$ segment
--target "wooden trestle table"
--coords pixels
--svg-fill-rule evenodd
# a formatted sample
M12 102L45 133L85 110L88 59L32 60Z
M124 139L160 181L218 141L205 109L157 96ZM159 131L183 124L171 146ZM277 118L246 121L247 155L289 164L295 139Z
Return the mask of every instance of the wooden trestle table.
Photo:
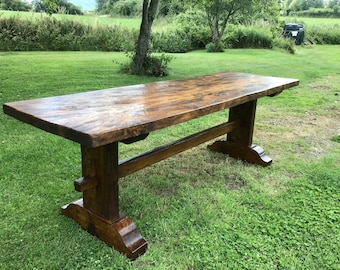
M268 166L272 161L260 147L252 144L254 123L257 99L266 96L274 96L289 88L299 84L299 80L232 72L228 72L186 79L151 83L59 96L7 103L3 105L4 112L12 117L46 131L74 141L81 145L82 170L82 178L75 181L75 189L83 194L82 199L62 207L61 213L77 221L86 230L131 259L135 259L146 251L147 243L141 235L132 220L119 212L119 201L118 180L138 170L217 137L227 134L226 140L217 141L207 147L211 150L224 153L251 163ZM150 132L163 128L229 108L229 121L222 124L122 161L118 157L118 142L132 143L146 138Z

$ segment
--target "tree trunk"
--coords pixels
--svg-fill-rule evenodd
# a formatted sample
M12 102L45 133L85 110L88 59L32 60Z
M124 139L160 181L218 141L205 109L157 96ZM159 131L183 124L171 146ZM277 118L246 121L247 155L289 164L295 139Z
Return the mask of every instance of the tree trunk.
M212 24L212 38L214 45L215 43L215 48L218 49L221 41L221 36L219 32L219 27L218 18L215 18L215 19Z
M156 15L159 0L143 0L143 8L142 19L139 36L135 53L133 60L133 69L136 74L143 74L144 72L145 61L147 56L148 48L151 35L151 30L152 24Z

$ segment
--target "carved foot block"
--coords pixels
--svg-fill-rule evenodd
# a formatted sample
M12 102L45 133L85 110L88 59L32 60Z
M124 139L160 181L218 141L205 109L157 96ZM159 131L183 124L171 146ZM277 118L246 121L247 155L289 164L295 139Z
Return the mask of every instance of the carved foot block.
M135 259L141 255L144 254L147 248L147 243L143 237L140 234L137 228L131 219L120 214L120 216L113 220L107 220L103 218L83 207L83 201L81 199L62 207L61 213L66 216L73 219L80 224L83 229L96 236L108 245L113 247L118 251L124 254L131 259Z
M209 150L227 154L232 157L243 160L249 163L256 164L263 166L268 166L272 163L272 159L266 155L264 150L259 146L256 145L246 146L231 142L225 141L217 141L212 144L207 146Z

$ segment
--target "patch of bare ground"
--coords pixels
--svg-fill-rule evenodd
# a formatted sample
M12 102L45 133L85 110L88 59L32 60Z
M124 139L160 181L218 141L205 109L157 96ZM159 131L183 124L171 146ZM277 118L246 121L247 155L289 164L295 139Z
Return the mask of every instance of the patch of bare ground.
M337 147L336 143L331 141L332 137L340 133L340 113L336 115L313 115L306 112L303 118L292 115L286 115L281 118L269 119L265 121L266 125L265 129L261 128L257 129L255 133L258 138L264 143L270 145L270 149L271 155L275 155L275 159L282 159L290 152L305 160L319 158L326 154L330 147ZM274 132L273 129L277 129Z
M267 115L266 119L262 119L261 123L255 128L255 137L265 144L269 146L271 156L277 160L285 159L289 154L293 154L297 157L306 160L311 160L320 158L326 154L330 148L336 147L340 147L340 144L332 141L332 137L340 135L340 94L339 90L340 80L340 75L335 76L330 76L324 79L311 83L308 87L308 93L313 92L319 92L324 100L325 104L312 110L304 112L304 114L295 112L288 113L284 112L279 109L274 111Z

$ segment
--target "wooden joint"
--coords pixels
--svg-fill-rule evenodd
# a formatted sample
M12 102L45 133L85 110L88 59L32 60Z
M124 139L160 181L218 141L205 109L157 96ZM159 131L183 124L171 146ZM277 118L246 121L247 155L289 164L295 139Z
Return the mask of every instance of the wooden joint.
M125 139L120 142L123 142L125 144L130 144L138 141L143 140L150 134L148 133L144 134L141 134L137 136L130 138Z
M237 130L240 126L240 121L231 121L233 122L224 123L219 125L202 131L191 135L181 139L161 146L152 150L145 152L141 154L122 161L119 164L119 178L126 176L130 174L167 158L196 146L219 136L224 135L231 131Z
M79 192L83 192L90 189L94 188L98 183L97 179L94 177L83 177L74 181L75 190Z
M269 97L274 97L282 93L283 90L280 91L273 94L270 94Z

